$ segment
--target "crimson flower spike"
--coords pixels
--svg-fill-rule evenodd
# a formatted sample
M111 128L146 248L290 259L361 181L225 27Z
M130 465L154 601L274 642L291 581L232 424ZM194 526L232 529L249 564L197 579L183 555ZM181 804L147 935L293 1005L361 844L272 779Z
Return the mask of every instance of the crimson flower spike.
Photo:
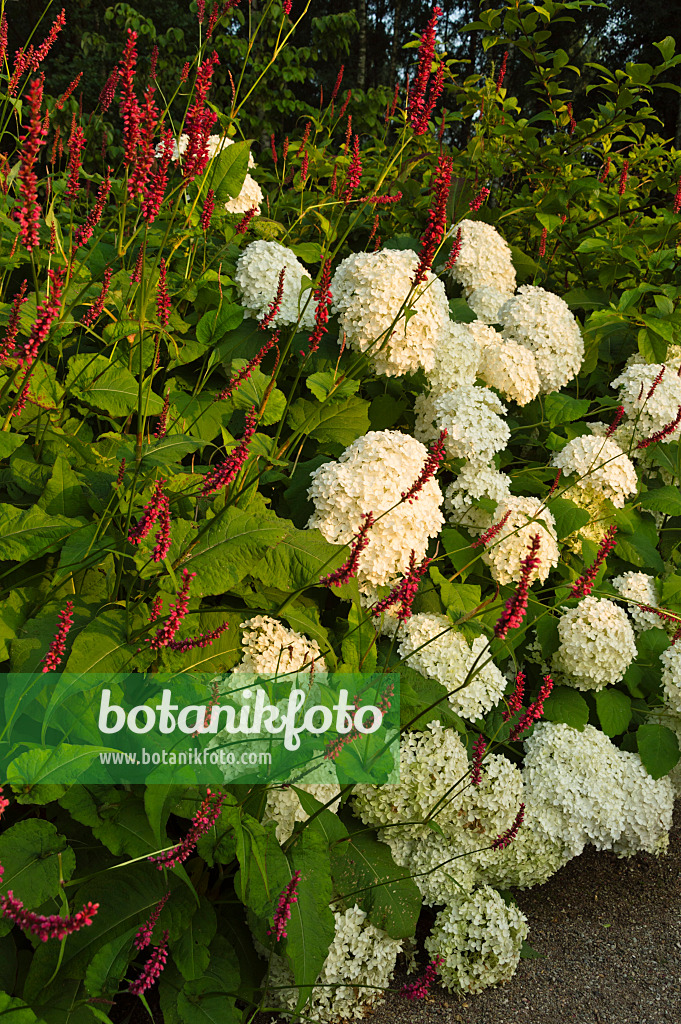
M674 214L678 214L681 210L681 176L680 176L677 184L677 188L674 200L672 209Z
M446 209L451 186L452 165L452 158L440 153L434 176L432 190L432 198L426 228L420 240L421 244L417 269L412 283L415 287L423 281L432 264L436 252L444 237L446 226Z
M25 910L23 902L14 896L13 891L9 890L5 896L0 897L0 915L25 931L35 935L43 942L48 941L51 937L61 941L69 935L74 933L91 924L98 911L99 904L90 902L84 904L82 910L71 916L63 917L56 915L43 915Z
M63 94L57 101L55 106L57 110L62 110L65 104L77 87L82 77L83 73L82 70L68 86Z
M206 795L192 820L192 823L181 843L171 849L157 855L152 855L147 858L150 862L155 863L159 870L166 868L172 868L186 860L196 847L198 840L212 828L219 817L226 797L224 793L214 794L207 788Z
M41 346L47 339L52 323L58 317L61 306L61 295L64 279L64 269L59 267L54 270L48 270L50 289L49 293L38 307L29 338L19 350L17 356L20 364L30 367L37 357Z
M331 116L333 116L335 102L342 82L344 71L344 64L342 64L339 70L334 86L331 97L330 106Z
M519 671L516 676L514 691L508 699L506 707L502 709L502 718L504 722L508 722L512 718L520 711L523 702L526 679L524 671Z
M13 299L8 322L4 338L0 346L0 362L3 362L6 358L12 354L19 328L21 307L27 300L26 292L27 288L27 279L24 279L18 292Z
M456 264L461 250L462 240L462 234L461 229L459 226L450 255L445 265L445 271L450 270Z
M148 536L156 522L160 519L159 530L156 535L157 547L154 553L154 561L162 561L167 555L170 545L170 516L168 496L164 493L165 479L159 479L156 483L150 500L144 510L141 520L130 529L128 541L135 546ZM156 557L157 550L164 552L160 557Z
M646 396L646 401L650 399L660 383L661 383L664 373L667 367L663 364L660 371L656 376L652 383L650 388Z
M411 607L417 592L420 581L424 575L433 559L426 557L419 566L415 563L415 552L411 550L408 573L402 581L393 588L388 596L377 603L372 610L372 615L376 617L398 602L400 606L397 612L397 619L402 623L411 616Z
M547 674L543 678L543 682L536 701L532 703L513 730L510 735L509 742L514 742L532 725L541 718L544 712L544 703L552 691L553 685L553 681L551 676Z
M195 636L185 637L178 640L174 639L169 641L168 646L171 650L181 653L186 653L196 648L201 649L211 645L217 639L229 628L229 621L225 620L222 624L213 630L206 633Z
M554 494L558 487L562 474L562 469L559 468L547 496L547 500Z
M492 849L498 850L502 850L508 847L517 836L519 830L524 820L525 804L521 803L517 814L512 826L494 840L492 844Z
M362 166L359 148L359 136L355 133L352 140L352 156L348 171L345 188L341 198L346 204L352 199L354 192L360 185L362 174Z
M274 935L276 941L287 937L286 926L291 917L291 908L292 904L298 901L298 887L301 876L301 871L297 869L279 897L278 904L273 916L273 928L268 930L268 935Z
M162 410L157 424L153 436L158 439L161 439L165 437L167 433L167 420L169 412L169 399L170 391L168 391L165 396Z
M474 745L473 752L471 776L471 781L476 787L480 785L482 780L481 771L482 763L486 749L486 742L483 736L479 735L478 739Z
M508 51L505 51L503 57L500 67L496 83L496 90L498 93L503 84L507 68L507 63L509 54Z
M487 547L491 542L499 533L511 515L510 509L502 518L499 522L493 525L479 537L476 541L471 544L471 548L483 547Z
M167 962L169 933L166 929L163 934L162 940L160 945L154 948L152 953L145 965L141 974L135 981L131 983L128 990L131 994L141 996L153 985L163 971Z
M610 437L614 434L624 415L624 406L620 405L617 409L612 422L606 432L606 438Z
M156 297L156 310L159 323L164 327L168 325L170 316L171 302L167 289L166 280L166 263L165 259L161 259L160 263Z
M236 234L245 234L249 227L251 222L258 212L257 206L253 206L246 212L235 228Z
M241 384L250 377L254 369L258 367L269 350L275 345L278 340L278 335L276 331L265 343L257 354L235 375L231 377L226 387L214 397L214 401L228 400Z
M331 259L326 259L323 265L318 285L313 294L316 303L315 316L315 324L313 332L309 338L309 345L308 354L312 354L318 350L323 334L327 332L326 324L329 320L329 310L332 300L332 294L330 289L331 279Z
M1 818L4 812L10 804L9 800L3 796L2 787L0 786L0 816Z
M510 629L519 627L523 622L527 608L529 587L532 573L541 561L537 554L541 541L541 535L536 533L529 546L529 554L521 562L521 577L511 598L506 602L504 610L494 627L495 636L499 639L505 639Z
M418 56L418 66L415 81L410 90L408 108L409 120L416 135L422 135L427 131L428 121L443 86L443 65L439 65L435 80L430 86L430 92L427 96L431 75L431 70L435 57L435 45L438 20L443 13L441 7L435 6L420 41Z
M369 543L368 533L374 523L373 512L363 514L363 522L359 530L354 536L349 557L340 568L328 575L321 577L319 582L327 587L340 586L346 583L357 574L359 563L359 556Z
M201 63L197 71L193 96L193 102L187 114L186 123L188 142L183 161L183 183L188 184L205 171L209 158L207 144L210 133L217 119L217 114L208 108L206 104L208 92L211 85L214 65L219 63L218 55L214 52Z
M258 326L262 330L266 329L274 321L280 310L283 294L286 268L284 265L279 274L277 291L274 299L270 305L268 311L261 321L258 322Z
M486 187L482 187L474 198L469 204L470 212L477 212L490 195L490 189Z
M618 189L618 195L623 196L626 190L629 166L629 160L624 160L619 182Z
M407 492L402 492L401 498L411 504L427 482L434 476L445 457L445 440L447 436L447 430L443 428L438 438L428 449L428 455L418 478Z
M82 318L82 323L86 326L93 326L104 311L105 302L112 276L112 271L111 267L107 267L104 272L101 291L99 295L92 305Z
M584 597L589 595L592 591L595 579L608 554L614 549L616 542L617 526L613 525L606 532L602 538L594 561L577 580L570 591L570 597Z
M255 432L257 423L257 419L254 406L247 415L244 433L241 440L224 461L204 477L202 492L203 497L218 491L230 485L236 478L248 459L250 443Z
M200 223L201 227L204 232L208 231L214 210L215 204L215 192L211 187L208 191L204 200L200 216Z
M439 970L444 961L444 956L438 955L429 963L422 977L412 982L407 983L401 988L400 993L404 997L412 1000L417 999L424 999L428 993L431 986L440 972Z
M169 890L156 905L150 916L139 929L133 941L135 948L141 951L150 944L154 928L158 920L160 913L171 895Z
M681 422L681 405L680 405L676 416L673 421L667 424L649 437L643 439L637 443L637 449L644 449L655 443L662 441L667 437L674 433Z
M111 168L107 167L105 177L100 185L95 203L92 209L88 215L83 225L79 226L75 235L72 259L78 249L87 243L94 233L94 229L101 219L103 212L111 187Z
M42 670L43 674L57 669L62 659L66 649L66 639L74 622L72 614L75 603L71 600L67 600L63 610L57 616L59 624L54 638L51 643L47 653L42 660L44 663Z
M141 212L144 220L149 224L153 223L162 205L168 181L169 167L173 150L173 135L170 130L166 130L163 135L162 142L162 154L157 164L156 171L153 176L148 176L143 187L143 196ZM203 228L203 212L201 218Z
M41 114L43 95L43 82L41 77L36 77L30 84L26 95L25 106L30 111L25 133L21 138L19 181L19 195L22 205L13 216L19 221L21 241L29 252L39 246L39 223L41 208L38 202L37 181L35 166L39 151L44 144L47 132Z

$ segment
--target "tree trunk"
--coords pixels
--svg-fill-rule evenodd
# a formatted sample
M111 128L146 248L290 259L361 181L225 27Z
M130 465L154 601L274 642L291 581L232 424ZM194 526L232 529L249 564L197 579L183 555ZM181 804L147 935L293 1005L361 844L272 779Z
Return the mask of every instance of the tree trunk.
M367 11L366 0L358 0L357 7L359 26L359 40L358 53L357 76L357 88L363 91L366 87L366 70L367 48Z
M394 0L393 13L393 29L389 68L389 73L388 80L390 87L394 86L396 79L397 63L403 7L403 0Z

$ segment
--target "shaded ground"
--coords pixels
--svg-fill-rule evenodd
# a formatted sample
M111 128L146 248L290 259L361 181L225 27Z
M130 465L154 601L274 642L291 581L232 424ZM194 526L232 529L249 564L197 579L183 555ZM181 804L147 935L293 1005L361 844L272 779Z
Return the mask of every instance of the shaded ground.
M451 1024L645 1024L681 1024L681 803L677 808L667 856L656 858L645 854L626 860L591 849L571 861L543 886L516 895L518 903L530 922L529 944L544 958L522 960L514 978L505 986L462 998L439 990L426 1002L411 1002L392 994L370 1019L373 1024Z

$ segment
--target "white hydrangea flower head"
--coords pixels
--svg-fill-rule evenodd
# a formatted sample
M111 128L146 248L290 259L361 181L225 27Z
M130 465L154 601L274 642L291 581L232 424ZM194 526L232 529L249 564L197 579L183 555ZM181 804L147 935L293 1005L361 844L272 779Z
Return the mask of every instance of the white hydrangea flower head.
M524 790L525 813L523 823L516 837L505 850L485 851L484 863L478 865L479 880L497 888L512 888L527 889L544 883L574 856L561 839L549 836L527 802L529 798Z
M260 318L267 313L277 293L281 270L285 268L284 286L280 310L271 322L273 326L291 325L299 321L299 307L307 305L300 319L300 329L311 328L314 323L315 305L308 291L300 295L303 277L309 276L306 269L291 250L275 241L257 240L247 245L236 264L235 281L240 292L240 300L250 316Z
M501 307L513 297L514 289L508 290L503 290L490 285L483 285L468 292L466 298L468 305L483 324L497 324L501 322L500 315Z
M321 971L303 1011L305 1020L321 1021L357 1019L365 1016L368 1009L384 999L384 991L390 983L398 954L402 947L402 940L391 939L387 933L368 922L366 913L356 905L342 913L334 910L335 936ZM299 990L293 986L293 974L285 959L275 953L270 960L268 1003L284 1010L295 1011L299 998ZM265 957L270 958L270 952L260 945L259 952Z
M208 156L211 160L220 152L228 146L232 145L235 140L215 134L210 136L207 141L206 149ZM180 135L179 140L173 140L173 150L171 158L172 162L176 162L185 154L189 141L189 135L185 133ZM157 159L163 155L163 144L161 141L156 147L155 154ZM256 167L255 161L249 151L248 168L252 169Z
M441 394L461 385L474 385L477 375L480 356L480 346L470 330L469 325L448 321L437 336L434 363L427 375L432 394Z
M489 886L484 885L469 895L453 901L438 914L433 928L424 945L431 957L442 956L444 960L439 969L441 983L447 990L474 993L510 980L518 966L522 944L528 933L527 919L516 905L507 905L499 894Z
M486 849L497 837L511 828L524 800L524 785L520 769L503 755L494 754L485 756L481 766L480 784L467 786L461 794L457 816L457 823L472 841L473 852L470 859L478 872L502 859L505 851ZM519 835L525 827L524 822L520 829Z
M627 600L626 609L633 621L635 630L642 631L651 628L662 626L664 622L653 612L647 612L642 610L641 606L659 607L659 598L654 577L644 573L631 571L614 578L610 581L613 587Z
M554 656L553 663L556 670L567 675L569 684L580 690L600 690L606 685L620 681L637 654L634 631L625 611L610 600L587 596L575 607L564 611L557 622L560 645Z
M527 404L540 394L541 383L537 370L535 356L529 348L504 339L498 332L494 331L496 338L483 343L480 359L479 375L486 385L499 391L507 401L516 401L521 407Z
M625 411L626 425L635 431L635 440L639 441L651 436L676 419L681 402L681 378L662 364L634 364L625 369L610 385L614 388L619 388L619 399ZM671 433L662 439L662 443L670 443L681 437L681 423ZM663 369L662 377L650 395L654 382Z
M475 845L463 832L454 839L444 837L431 830L423 834L422 830L405 827L379 830L379 838L389 846L396 864L409 872L420 891L425 905L432 906L447 903L473 888L476 878L476 871L471 856L460 856Z
M449 702L453 710L464 719L475 722L500 701L507 683L506 678L489 658L487 640L482 636L475 638L470 646L464 635L453 628L448 616L429 613L417 613L409 618L398 635L400 639L398 654L413 668L428 678L435 679L451 690ZM474 673L464 686L469 670Z
M673 806L673 789L667 778L655 780L646 772L638 755L619 750L604 733L588 724L581 733L562 723L541 722L525 742L526 754L523 773L528 801L545 831L553 838L563 841L574 855L580 854L587 843L591 843L598 849L611 849L623 857L642 850L653 853L660 852L671 825Z
M476 462L467 462L459 471L458 476L448 487L445 493L445 509L449 514L449 518L452 523L464 526L472 531L482 531L490 525L491 518L488 512L475 506L482 497L498 503L510 498L510 478L492 465Z
M450 229L450 234L455 234L461 228L461 248L455 264L449 272L453 279L463 285L467 294L485 287L503 294L512 295L516 285L516 276L510 248L496 228L484 222L465 219Z
M676 715L681 715L681 651L676 645L672 645L660 654L660 661L662 665L662 683L664 696L667 707Z
M247 174L238 196L230 199L223 206L228 213L242 215L246 213L255 207L256 211L256 216L261 213L261 204L263 201L263 193L261 188L257 181L249 174Z
M497 505L491 525L500 524L508 513L508 517L499 531L484 550L482 556L484 562L489 565L494 580L502 585L519 581L522 573L522 562L528 555L533 538L538 534L541 538L538 553L540 561L530 574L530 582L537 580L544 582L552 568L558 564L560 556L554 519L551 513L538 498L511 496Z
M415 433L420 440L431 441L437 438L443 429L448 430L444 446L451 457L481 462L490 461L495 453L504 449L510 437L510 430L503 416L507 409L495 394L487 388L473 385L461 385L441 394L417 395L415 402L416 421Z
M565 302L558 296L537 286L522 285L515 296L502 306L500 314L505 339L527 347L534 353L537 373L541 382L542 393L547 394L559 390L578 373L584 356L584 343L578 322Z
M266 676L284 675L310 668L313 660L315 671L326 672L326 664L316 641L286 627L279 621L269 616L259 615L241 622L242 634L243 658L234 671L251 673L255 675Z
M354 787L354 809L364 823L378 827L401 822L418 822L424 820L434 806L439 805L434 817L440 825L445 825L456 813L458 805L450 799L469 769L466 748L455 730L443 727L438 721L431 721L423 732L410 732L402 735L400 754L400 784L393 786L373 786L361 784ZM418 835L425 835L431 831L427 825L418 826Z
M407 572L412 550L418 563L425 557L429 539L438 535L444 522L441 510L442 494L437 481L432 478L423 487L413 502L403 502L391 508L419 477L428 455L426 447L414 438L397 430L369 431L352 443L335 462L325 463L312 473L308 494L316 509L307 524L309 528L317 528L328 541L335 544L348 544L360 529L364 514L372 512L375 519L387 512L368 532L368 546L360 553L358 577L360 587L385 585Z
M551 462L565 474L577 477L570 490L578 489L587 492L587 500L591 498L604 500L609 499L616 508L623 508L628 496L636 493L638 488L638 480L634 464L613 439L590 434L579 436L568 442L561 451L556 453Z
M303 808L298 795L291 786L268 788L266 804L262 819L263 823L272 820L277 822L275 835L280 844L284 843L292 834L296 823L306 821L309 815ZM341 787L337 784L296 784L298 788L310 794L323 805L328 801L340 795ZM327 810L337 813L340 801L336 800L328 806Z
M449 308L443 283L430 271L411 297L406 308L416 311L407 316L400 312L411 290L419 259L414 251L383 249L375 253L358 253L350 255L339 264L332 279L333 312L338 313L341 331L350 347L361 352L367 352L375 372L389 376L397 376L423 368L428 373L434 366L437 341L449 322ZM392 331L386 343L387 332L392 327Z

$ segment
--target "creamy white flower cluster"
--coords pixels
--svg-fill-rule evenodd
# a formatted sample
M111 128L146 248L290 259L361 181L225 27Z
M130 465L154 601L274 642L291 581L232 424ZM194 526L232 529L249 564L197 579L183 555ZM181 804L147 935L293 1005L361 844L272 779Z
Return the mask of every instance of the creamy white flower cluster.
M270 324L275 327L296 324L299 320L301 329L312 327L314 323L315 305L308 290L301 295L303 278L308 276L306 269L291 250L275 241L257 240L247 246L237 261L235 275L235 282L239 288L241 302L251 317L260 318L267 313L277 294L281 270L285 268L283 292L280 308Z
M580 732L565 724L541 722L525 742L526 754L523 771L528 801L546 834L565 843L573 855L578 855L588 842L600 849L611 849L623 857L642 850L657 854L664 848L671 823L674 800L672 786L667 778L653 779L645 770L638 754L619 750L602 731L588 725Z
M230 213L243 214L255 206L256 210L256 215L260 214L263 197L262 190L258 183L248 172L239 195L225 202L225 209ZM226 148L234 144L236 140L218 135L210 135L207 141L206 151L210 161ZM186 151L189 140L188 134L184 133L179 136L179 141L173 139L173 149L171 159L174 163L179 161ZM162 157L164 151L162 142L156 146L156 158ZM249 170L255 169L257 165L249 152L248 166Z
M516 275L512 260L510 247L494 227L483 222L464 219L451 229L450 234L461 230L461 248L456 261L450 272L452 278L462 285L470 301L471 293L486 289L484 296L477 296L477 305L484 306L493 314L497 295L499 299L497 308L514 293L516 285ZM491 322L499 322L491 316Z
M446 615L419 613L410 617L398 634L400 640L398 652L408 665L427 677L437 680L450 690L449 703L455 712L469 721L475 721L497 704L503 695L507 682L505 677L489 658L487 639L482 636L475 638L470 645L464 636L454 628ZM472 676L465 682L470 671Z
M646 573L630 571L610 580L611 585L626 599L626 609L633 621L635 630L641 631L663 625L662 621L655 613L642 610L641 606L659 607L659 598L654 578Z
M387 512L368 532L368 546L360 553L358 579L361 587L385 585L408 571L411 551L419 563L424 558L429 539L438 535L444 522L441 510L442 493L435 479L427 481L413 502L400 502L400 498L419 477L427 458L427 448L413 437L395 430L369 432L352 443L335 462L325 463L312 473L308 494L316 509L307 524L309 528L317 528L328 541L337 544L349 544L361 527L363 515L371 511L375 519Z
M443 429L447 430L445 444L448 454L455 458L463 458L481 463L489 462L495 453L505 448L510 437L510 430L503 416L507 409L497 396L488 388L471 385L461 385L444 392L427 395L420 394L416 398L414 407L416 414L415 434L418 438L425 441L435 440Z
M513 341L507 340L493 328L474 321L468 326L480 348L479 367L478 374L485 384L496 389L509 401L515 401L522 407L537 397L541 389L541 382L537 371L535 356L530 349Z
M620 680L637 654L634 632L625 611L609 600L586 596L576 607L566 610L558 620L558 630L560 645L554 656L553 663L556 670L567 675L567 682L581 690L598 690L609 684Z
M662 667L662 684L667 707L676 715L681 715L681 651L675 644L660 654L660 660Z
M331 1020L359 1018L364 1017L368 1008L382 1001L393 974L397 955L402 947L402 941L393 939L385 932L368 922L366 913L356 905L342 913L334 910L335 936L317 981L317 987L313 988L303 1013L305 1019L327 1022ZM295 1010L299 999L299 990L293 986L293 974L284 958L275 953L271 955L269 978L270 989L268 995L269 1004L290 1011ZM260 946L260 954L269 957L269 952Z
M266 804L262 820L264 822L271 820L277 821L275 834L279 844L283 843L292 835L296 823L307 820L309 815L303 808L298 795L291 786L268 788L267 793ZM340 794L341 790L337 783L321 784L297 784L297 787L311 795L323 805ZM337 814L339 803L337 799L325 809Z
M482 558L490 567L493 579L501 585L519 581L522 573L521 563L528 555L531 541L537 533L541 539L538 554L540 562L531 572L529 577L530 583L536 580L545 581L551 569L557 565L560 557L554 517L538 498L510 496L498 504L492 519L492 525L500 524L508 512L508 517L499 531L484 550Z
M271 617L259 615L241 622L242 634L243 657L235 671L251 673L255 675L268 676L283 675L309 668L314 660L315 671L326 672L326 664L316 641L286 627L279 621Z
M473 325L449 321L437 337L434 366L426 372L431 394L440 395L462 385L471 385L475 383L480 361L480 346L472 330Z
M681 378L674 372L661 364L631 364L612 383L612 388L619 388L619 400L625 411L625 420L619 430L638 441L651 436L675 420L681 404ZM681 437L681 423L672 432L662 439L662 443L670 443ZM652 391L654 382L663 369L662 377ZM635 446L631 454L637 453Z
M533 353L542 391L546 394L559 390L578 373L584 356L584 344L579 326L568 306L559 296L533 285L522 285L514 296L503 305L499 313L503 327L503 337L527 348Z
M368 352L371 363L377 373L393 376L414 372L420 368L431 370L434 364L436 341L449 323L449 308L443 283L429 271L423 283L410 295L419 259L416 253L410 250L383 249L375 253L354 253L340 263L332 277L333 312L339 313L339 325L350 347L361 352Z
M609 499L617 508L623 508L627 498L638 490L638 480L634 464L613 439L591 435L580 435L568 442L562 450L554 455L552 463L565 474L576 478L570 491L576 488L582 491L584 501Z
M490 523L490 514L475 505L482 497L498 503L504 502L511 497L510 490L510 478L491 465L474 462L466 462L445 492L445 508L450 514L450 520L457 525L462 525L474 531L484 530Z
M438 914L430 935L425 941L425 946L431 957L442 956L444 961L439 969L442 984L448 989L473 993L510 980L518 965L522 944L528 933L527 919L517 906L506 904L497 891L485 885L470 894L453 901Z

